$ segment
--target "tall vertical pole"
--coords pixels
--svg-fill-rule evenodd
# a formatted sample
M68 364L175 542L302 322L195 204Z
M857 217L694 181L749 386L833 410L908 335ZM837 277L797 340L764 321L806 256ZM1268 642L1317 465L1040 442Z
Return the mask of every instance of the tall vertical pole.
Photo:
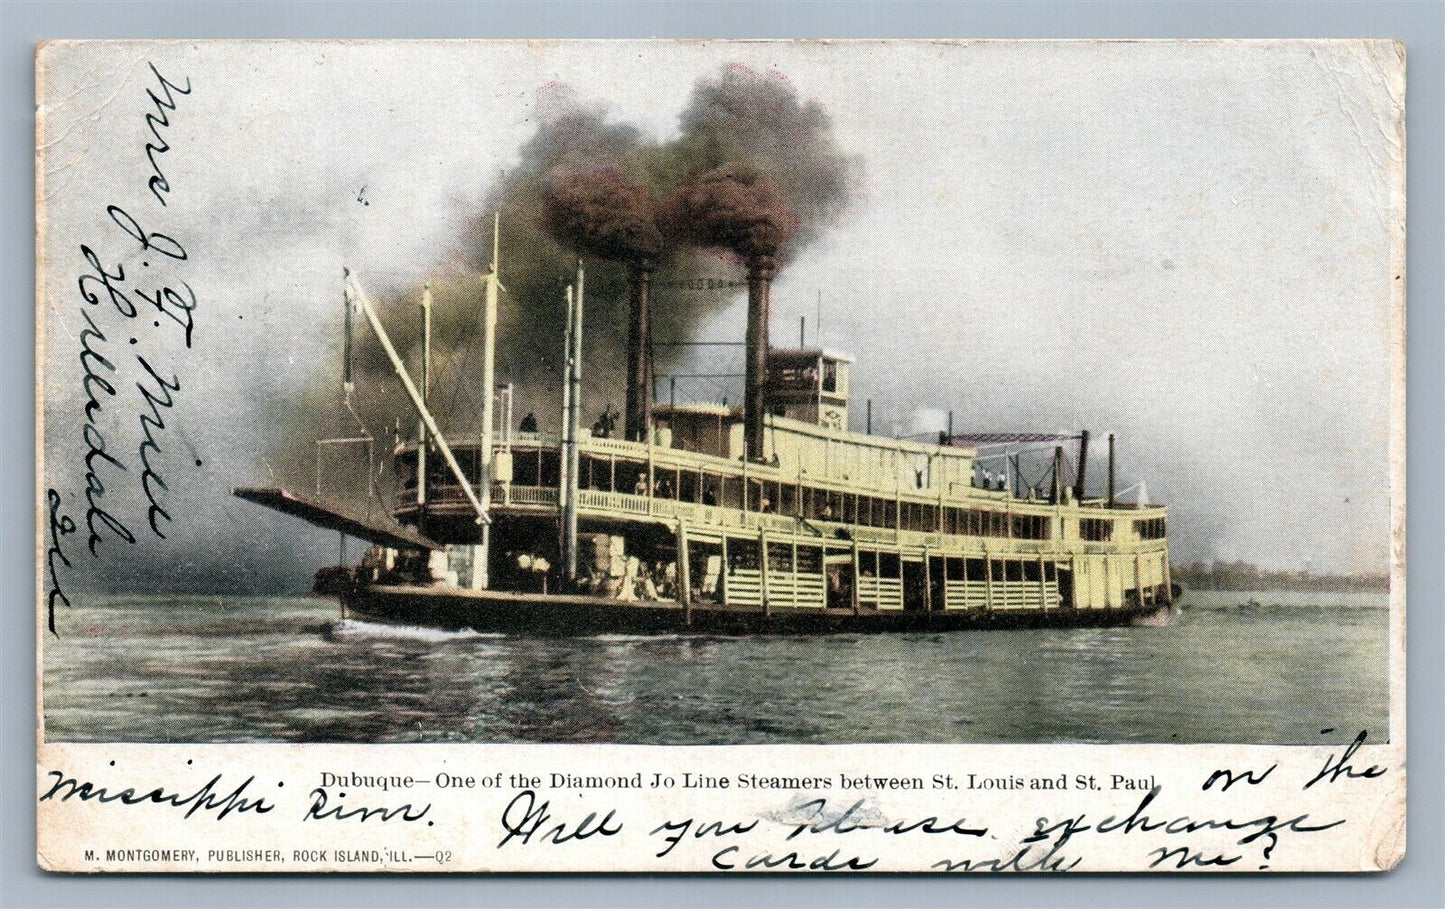
M479 500L485 511L490 508L492 481L496 328L499 285L499 214L494 214L493 251L485 286L484 345L482 388L482 418L480 454L481 462ZM481 526L481 546L473 561L473 588L484 589L489 587L490 520Z
M568 284L565 290L566 320L564 332L563 362L564 366L563 398L561 417L561 446L559 452L560 477L558 496L558 543L564 575L571 564L567 536L568 516L574 488L570 475L570 452L573 442L571 414L572 376L574 365L572 359L572 336L575 318L574 285Z
M626 411L624 419L624 438L631 441L645 441L650 433L651 413L654 391L651 350L650 287L651 273L646 263L640 263L631 268L629 276L629 323L627 363ZM579 276L577 291L580 300L583 290Z
M1058 504L1062 499L1064 487L1062 473L1063 447L1055 445L1053 460L1051 494L1051 503Z
M1115 465L1115 433L1110 433L1108 437L1108 469L1107 502L1108 507L1112 508L1115 504Z
M1078 464L1074 499L1082 503L1086 493L1086 478L1088 447L1090 435L1088 430L1081 430L1078 453Z
M865 433L871 435L872 419L872 403L871 398L866 401Z
M951 441L951 439L954 433L954 412L949 409L947 417L947 435Z
M513 410L514 388L513 383L509 382L504 386L505 400L505 407L503 419L503 444L506 450L510 452L512 442L513 422L514 417Z
M567 559L565 569L568 579L575 579L577 572L578 511L577 495L580 461L578 439L579 435L581 391L580 376L582 365L582 339L584 319L585 273L582 260L578 259L577 264L575 302L571 335L572 348L570 352L571 369L569 375L571 388L569 399L571 409L568 418L571 443L568 452L568 497L569 507L566 517L565 531Z
M746 460L756 463L766 460L764 434L767 399L770 305L770 285L776 271L776 263L769 257L760 257L750 262L747 276L748 288L748 308L745 338L744 423L744 444Z
M343 374L342 391L348 402L353 391L353 354L354 314L355 306L349 293L343 288L344 317Z
M420 395L424 404L428 404L429 390L431 329L431 313L432 301L429 284L424 285L420 306L422 325L422 340L420 386ZM427 457L429 443L425 421L418 419L417 468L418 482L417 500L419 508L419 529L425 534L425 513L428 489L427 472L428 468Z
M806 347L806 317L801 315L799 325L800 329L799 340L799 346L800 350Z

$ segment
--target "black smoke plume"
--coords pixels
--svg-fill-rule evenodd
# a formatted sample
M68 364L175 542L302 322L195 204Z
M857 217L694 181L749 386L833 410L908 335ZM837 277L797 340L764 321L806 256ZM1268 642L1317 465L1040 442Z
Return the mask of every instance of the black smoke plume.
M795 257L843 215L860 179L860 162L840 151L828 116L818 101L803 99L783 76L734 66L697 82L672 140L661 142L609 117L605 107L583 103L566 87L551 86L537 98L537 132L520 148L519 162L466 204L454 246L418 272L411 289L383 294L373 285L386 327L415 375L420 358L419 287L429 281L434 296L431 406L448 438L478 434L482 281L492 255L492 213L500 212L502 282L497 345L497 381L516 383L514 420L533 411L544 431L560 425L565 286L573 280L579 251L587 264L587 301L584 331L584 424L624 401L627 333L627 277L638 256L656 257L651 330L657 340L688 341L708 317L744 294L744 270L730 258L769 241ZM694 247L671 249L674 228L697 243L696 226L678 225L662 214L655 235L646 222L647 199L674 212L667 201L715 193L722 199L761 185L796 218L784 231L749 230L741 249L709 240L705 245L733 250L728 258ZM314 481L313 439L356 431L355 423L337 403L340 363L321 361L301 425L287 427L275 458L280 479L302 487ZM415 438L416 421L379 346L365 327L357 328L355 403L363 422L387 451L394 425L405 439ZM617 199L626 219L592 223L583 215L603 198ZM678 290L698 278L722 278L734 286L718 291ZM655 368L664 373L682 349L659 346ZM350 263L366 281L366 263ZM726 172L738 186L718 182ZM563 212L564 197L578 204Z

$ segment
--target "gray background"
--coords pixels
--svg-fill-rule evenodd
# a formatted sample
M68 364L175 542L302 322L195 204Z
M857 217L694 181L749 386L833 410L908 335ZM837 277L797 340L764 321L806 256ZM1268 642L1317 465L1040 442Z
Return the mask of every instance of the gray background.
M1386 876L1076 878L1066 881L916 878L818 879L437 877L421 882L415 878L186 877L89 878L39 875L34 869L34 804L21 796L33 771L33 736L9 734L0 749L15 790L5 802L0 871L0 905L143 905L675 905L1239 905L1439 906L1445 903L1441 867L1441 645L1442 383L1441 166L1442 5L1435 3L1351 4L900 3L478 4L409 2L402 4L312 3L187 4L177 3L15 3L0 7L0 104L6 180L0 182L0 232L12 263L10 305L0 312L0 372L17 389L5 406L13 430L3 438L0 503L13 518L4 525L0 567L18 593L1 650L6 668L5 729L33 728L32 613L33 402L27 389L33 370L33 42L46 37L1269 37L1380 37L1405 39L1408 53L1410 492L1410 786L1409 853L1399 869Z

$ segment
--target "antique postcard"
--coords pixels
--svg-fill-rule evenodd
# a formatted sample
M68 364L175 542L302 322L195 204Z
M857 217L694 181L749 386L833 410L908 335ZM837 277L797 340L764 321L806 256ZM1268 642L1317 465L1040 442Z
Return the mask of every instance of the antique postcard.
M38 863L64 872L597 871L663 872L1352 871L1391 869L1405 853L1405 58L1397 41L256 41L50 41L36 48Z

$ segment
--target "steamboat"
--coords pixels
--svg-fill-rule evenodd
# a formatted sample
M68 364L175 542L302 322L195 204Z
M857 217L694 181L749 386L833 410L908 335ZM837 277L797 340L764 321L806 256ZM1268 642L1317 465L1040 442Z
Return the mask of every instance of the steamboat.
M428 405L431 294L424 291L421 381L414 380L356 275L346 276L345 394L352 395L352 334L359 314L376 334L418 418L416 436L391 451L399 491L388 518L374 518L322 499L279 488L238 488L235 495L344 534L372 544L358 564L321 569L315 589L339 597L342 614L386 623L533 635L620 633L797 634L1136 624L1166 622L1180 589L1171 582L1164 506L1121 501L1115 490L1115 438L1109 434L1105 489L1088 494L1088 433L953 434L951 427L924 442L849 431L851 358L823 347L775 348L769 344L770 262L749 265L745 390L742 404L655 404L649 350L649 274L631 271L626 412L620 430L607 415L587 430L581 420L585 274L580 261L568 295L561 433L541 432L530 414L514 432L510 388L495 388L495 329L499 281L495 233L483 313L483 401L480 433L445 438ZM1047 480L1022 487L1015 448L1053 449Z

